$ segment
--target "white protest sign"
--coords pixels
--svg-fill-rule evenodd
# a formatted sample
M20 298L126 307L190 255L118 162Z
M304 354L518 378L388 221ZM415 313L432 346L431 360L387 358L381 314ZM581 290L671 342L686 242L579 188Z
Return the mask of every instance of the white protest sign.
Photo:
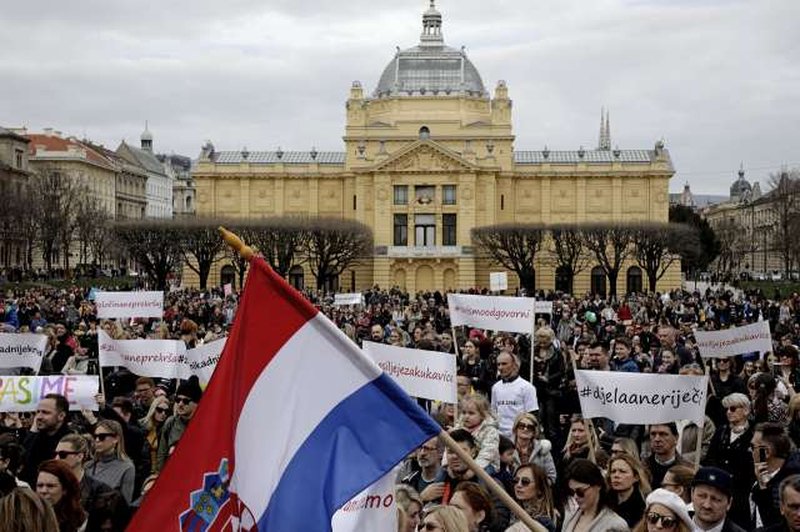
M390 376L411 396L451 403L457 403L456 380L456 358L453 354L431 351L412 349L364 341L363 350L384 372Z
M25 367L29 368L38 373L40 368L48 340L47 336L43 334L22 333L20 334L0 334L0 368L8 368Z
M332 524L332 532L390 531L397 530L397 513L395 497L395 471L393 470L377 482L367 488L345 504L333 515Z
M363 298L362 293L344 293L340 294L335 294L334 299L334 305L338 306L351 305L357 305L362 304Z
M115 340L108 336L103 330L98 330L99 350L99 362L102 367L113 366L122 366L139 376L186 379L191 375L185 356L186 349L183 341L177 340Z
M53 393L63 395L69 403L70 410L80 410L84 409L97 410L98 406L94 398L99 393L99 377L95 375L63 375L59 376L0 376L0 412L36 412L39 401L49 394Z
M447 298L451 324L454 326L465 325L498 331L525 333L531 333L533 325L534 307L534 298L488 296L457 294L448 294Z
M692 420L699 424L704 422L708 376L689 376L603 371L577 370L576 375L576 383L583 416L589 418L604 417L623 424L643 424L664 423L681 420Z
M209 382L224 348L226 341L225 337L202 345L192 349L188 349L185 353L185 359L191 373L198 376L201 387L205 388Z
M508 283L507 272L490 272L490 290L494 292L497 291L502 291L508 289Z
M708 358L728 357L753 352L765 353L773 351L772 340L768 321L760 321L749 325L718 331L695 331L694 335L701 356Z
M223 286L224 295L226 296L226 297L231 295L233 291L231 283L228 283Z
M101 291L96 293L95 302L97 310L97 317L102 319L109 318L163 318L163 304L164 296L162 292L158 291L105 292Z
M546 314L553 315L553 301L534 301L534 314Z

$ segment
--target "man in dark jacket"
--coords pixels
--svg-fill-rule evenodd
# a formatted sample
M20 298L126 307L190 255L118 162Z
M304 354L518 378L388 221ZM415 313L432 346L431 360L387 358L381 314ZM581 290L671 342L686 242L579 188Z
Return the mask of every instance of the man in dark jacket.
M780 511L784 520L780 523L772 526L759 528L755 532L800 532L800 475L793 475L783 480L779 486L780 498Z
M733 479L727 471L714 467L703 467L698 470L692 483L692 502L695 512L693 519L696 531L745 532L745 530L733 522L728 516L732 501L732 495Z
M756 426L752 441L752 448L755 465L755 472L757 480L751 492L752 499L755 504L761 524L766 527L780 524L783 520L780 510L780 483L789 476L800 473L800 464L797 457L791 454L791 441L782 424L776 423L763 423Z
M36 482L37 471L39 464L46 460L52 459L57 445L61 438L70 432L66 422L69 409L69 403L63 395L55 394L48 394L39 402L31 432L24 441L24 445L27 455L26 466L22 475L23 480L34 486Z

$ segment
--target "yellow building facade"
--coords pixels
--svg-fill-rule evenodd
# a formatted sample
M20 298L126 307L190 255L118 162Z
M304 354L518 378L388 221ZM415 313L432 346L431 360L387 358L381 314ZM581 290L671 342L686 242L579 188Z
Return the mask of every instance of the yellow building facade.
M507 84L500 80L491 95L465 52L444 45L441 14L432 6L423 16L423 29L418 46L397 52L384 71L377 86L369 95L359 81L352 84L347 101L343 152L216 151L210 143L204 147L192 173L197 189L197 216L251 217L305 215L350 218L367 224L374 232L374 255L340 277L339 290L360 290L373 285L404 287L410 291L460 289L488 286L489 272L500 270L475 248L469 232L475 227L512 222L552 224L609 221L668 221L668 183L674 172L670 157L661 141L651 149L633 150L612 149L605 115L598 149L517 151L512 125L512 105ZM556 277L545 248L536 269L536 289L556 289ZM574 290L581 293L593 288L591 267L575 278ZM230 279L230 267L221 261L210 277L211 284ZM680 275L676 268L663 278L658 288L670 288L680 285ZM314 284L307 271L295 270L293 281ZM620 288L625 289L627 265L620 277ZM509 275L510 288L515 287L515 275Z

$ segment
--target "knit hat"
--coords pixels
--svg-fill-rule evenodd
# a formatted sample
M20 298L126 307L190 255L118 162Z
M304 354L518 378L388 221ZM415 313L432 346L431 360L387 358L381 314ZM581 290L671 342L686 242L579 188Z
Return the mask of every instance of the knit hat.
M663 488L659 488L650 493L646 499L646 507L648 511L653 504L659 504L671 510L677 517L681 521L691 529L695 528L687 510L686 503L676 494Z
M184 396L190 398L193 402L199 403L203 393L199 383L198 377L193 375L186 381L180 384L176 392L176 396Z

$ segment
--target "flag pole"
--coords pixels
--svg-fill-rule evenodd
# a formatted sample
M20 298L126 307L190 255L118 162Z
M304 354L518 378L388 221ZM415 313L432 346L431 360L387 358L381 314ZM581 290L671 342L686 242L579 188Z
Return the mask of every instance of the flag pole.
M547 529L536 521L507 493L503 487L482 468L473 459L450 435L447 431L443 430L439 434L439 438L446 447L453 452L482 480L486 487L491 493L497 497L531 530L535 532L547 532Z
M218 229L224 241L246 261L250 262L255 255L255 251L244 243L239 236L229 231L221 225Z

